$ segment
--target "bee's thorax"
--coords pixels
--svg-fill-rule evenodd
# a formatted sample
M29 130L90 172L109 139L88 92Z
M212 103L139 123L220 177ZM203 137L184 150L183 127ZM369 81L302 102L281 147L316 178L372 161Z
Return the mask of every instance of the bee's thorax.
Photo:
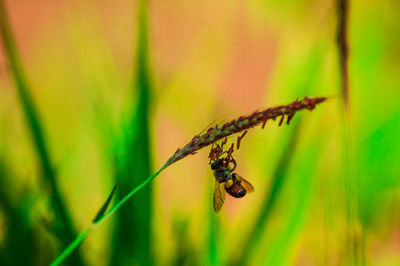
M229 170L225 169L214 170L214 175L217 181L221 182L225 182L228 178L229 179L230 174Z

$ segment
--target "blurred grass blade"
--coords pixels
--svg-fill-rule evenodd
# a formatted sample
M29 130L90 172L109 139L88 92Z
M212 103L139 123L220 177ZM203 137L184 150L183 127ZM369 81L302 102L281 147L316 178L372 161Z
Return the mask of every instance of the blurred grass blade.
M243 244L237 260L234 264L237 265L245 265L248 260L251 256L254 249L261 236L263 235L264 229L274 209L275 204L281 192L289 166L292 162L293 156L297 146L299 133L300 129L301 121L297 121L292 131L285 149L279 160L274 173L270 191L266 196L262 202L260 211L258 213L255 224L252 228L247 240Z
M178 219L173 222L173 237L176 247L175 251L172 258L170 265L179 266L193 265L197 265L199 261L199 257L194 246L193 239L190 234L188 229L189 223L187 219Z
M128 194L115 204L116 205L97 220L97 221L92 223L90 227L89 227L84 231L71 243L68 246L51 264L53 266L59 265L79 246L94 227L110 216L115 212L131 198L135 194L149 183L165 169L167 165L165 165L155 173L146 179L140 184L128 193Z
M337 42L339 58L340 74L344 107L343 120L342 145L343 155L344 185L346 192L347 223L349 227L348 236L351 242L348 247L351 252L353 257L352 259L354 264L358 265L366 259L363 256L364 252L363 245L359 245L360 239L364 238L360 229L361 224L358 211L359 199L359 186L354 167L354 161L353 140L351 122L352 124L352 117L350 116L349 87L349 68L348 64L349 58L348 28L349 6L349 0L336 0L337 8L338 21L337 30Z
M24 265L28 266L38 265L38 253L42 255L47 254L46 251L41 251L37 230L31 223L30 214L29 209L31 205L25 194L18 195L18 201L13 200L15 197L10 180L11 181L18 177L12 172L6 163L5 156L0 153L0 214L6 214L5 223L3 221L1 228L1 232L2 236L0 248L0 265ZM24 253L24 257L20 255Z
M149 114L150 96L150 86L148 49L147 0L141 0L137 2L137 27L136 50L136 57L133 89L132 94L136 93L137 97L136 106L128 117L128 128L123 125L122 130L122 147L117 148L117 152L120 152L121 157L116 156L116 172L115 176L116 180L120 180L126 185L118 191L117 196L119 198L128 193L130 188L134 187L151 174ZM131 201L122 209L118 213L114 229L114 239L112 248L111 265L122 265L127 263L141 265L147 265L152 264L151 257L151 228L152 190L151 186L147 186ZM116 140L117 146L121 142L121 138Z
M354 164L353 137L351 127L351 118L348 114L348 109L345 109L342 115L343 119L341 132L342 157L341 155L343 170L343 184L345 192L346 217L348 229L346 232L346 236L348 239L346 250L350 251L348 259L355 265L360 265L365 259L363 256L364 253L363 248L364 244L360 245L360 241L364 238L362 234L361 224L359 210L359 202L360 198L359 191L360 183L357 177Z
M103 216L112 200L113 197L117 189L120 184L120 182L118 182L114 187L107 199L106 201L101 208L93 220L93 223L95 223L99 221Z
M76 234L71 219L65 206L57 185L55 172L51 162L40 119L29 91L29 88L21 62L11 30L5 6L3 0L0 0L0 25L1 35L5 51L12 74L21 103L22 107L33 141L41 166L43 176L50 185L52 200L52 205L57 218L61 220L62 227L58 236L65 246L76 237ZM71 258L70 263L74 265L84 265L83 260L77 251Z
M400 141L400 112L398 112L380 125L372 132L371 132L357 150L357 173L362 182L359 182L360 198L359 212L361 221L366 230L373 230L374 223L381 218L383 210L380 207L385 205L387 198L387 193L392 189L400 187L400 178L399 180L400 166L399 162L400 160ZM381 168L385 165L389 165L391 167ZM383 178L375 178L380 176Z
M268 252L263 253L264 260L263 265L288 265L295 264L289 260L292 259L293 245L297 239L306 221L314 193L313 194L316 184L316 174L317 158L320 153L321 145L321 141L316 141L316 143L308 145L306 151L302 152L302 155L297 157L293 163L296 170L296 181L295 179L292 186L296 188L291 195L285 202L285 204L288 208L285 215L282 219L283 223L272 240L269 246Z
M286 147L276 166L271 184L270 193L266 195L262 202L260 210L253 226L246 240L239 250L238 255L234 264L237 265L244 265L251 256L252 252L263 234L265 228L274 209L275 204L281 194L282 188L285 182L285 178L289 167L292 163L292 158L298 143L298 139L302 121L300 118L296 123L291 123L295 125L288 138L288 142ZM297 95L302 94L307 95L313 86L316 80L321 72L323 60L326 53L326 46L321 42L317 42L314 46L307 61L302 69L302 75L300 75L298 82L294 91Z
M217 265L221 265L221 250L218 245L220 237L220 225L219 221L218 216L214 211L212 207L210 207L209 210L209 233L208 240L210 240L206 242L207 246L208 254L208 265L217 266ZM211 183L210 181L210 188L212 188L208 194L208 195L212 195L214 186L214 181L213 179ZM213 202L212 201L212 197L209 197L209 202L206 206L212 206Z

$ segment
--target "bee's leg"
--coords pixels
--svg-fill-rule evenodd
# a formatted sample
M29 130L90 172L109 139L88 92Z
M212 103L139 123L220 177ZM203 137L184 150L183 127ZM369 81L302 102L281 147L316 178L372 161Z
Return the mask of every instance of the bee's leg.
M234 167L229 171L232 172L236 169L237 165L236 161L234 161L236 160L232 158L231 162L234 164Z

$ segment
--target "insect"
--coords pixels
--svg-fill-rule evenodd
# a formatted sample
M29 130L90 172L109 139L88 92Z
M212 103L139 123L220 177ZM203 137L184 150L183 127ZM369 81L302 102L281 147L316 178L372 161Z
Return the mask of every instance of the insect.
M215 212L219 212L223 205L225 200L226 192L233 197L237 198L241 198L245 196L247 192L254 192L254 187L250 183L240 176L233 171L236 169L236 162L233 158L229 160L226 158L221 159L217 159L211 163L211 168L214 172L215 180L215 186L213 200L213 206ZM233 169L229 165L231 161L233 164Z

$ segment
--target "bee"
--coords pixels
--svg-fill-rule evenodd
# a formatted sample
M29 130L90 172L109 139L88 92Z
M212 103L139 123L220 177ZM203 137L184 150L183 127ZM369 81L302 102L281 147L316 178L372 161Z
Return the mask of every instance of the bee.
M211 168L214 172L215 180L215 186L213 200L213 206L215 212L219 212L223 205L225 200L226 192L233 197L237 198L241 198L245 196L247 192L253 192L254 188L248 181L234 172L236 168L236 162L233 158L229 161L225 159L218 159L211 163ZM233 168L229 167L229 162L232 162L234 164Z

